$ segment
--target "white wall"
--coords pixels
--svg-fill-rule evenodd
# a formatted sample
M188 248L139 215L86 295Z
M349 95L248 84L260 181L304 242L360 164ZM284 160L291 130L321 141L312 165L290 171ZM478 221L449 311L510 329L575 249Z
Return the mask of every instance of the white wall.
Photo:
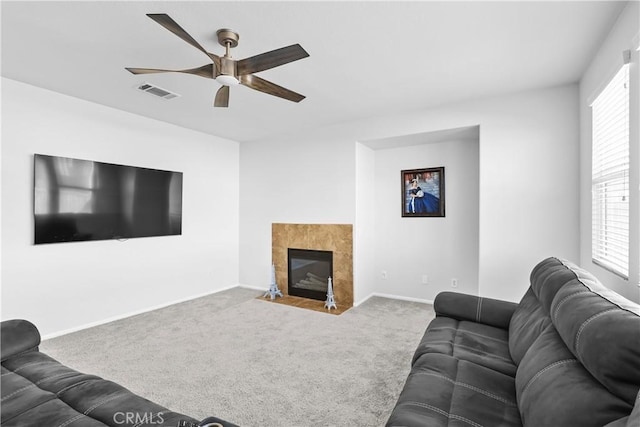
M375 151L375 184L367 193L374 199L375 233L375 248L376 288L377 292L424 300L433 300L440 291L451 290L451 278L457 278L459 285L456 291L478 295L479 225L479 141L454 141L450 141ZM401 183L400 170L445 166L445 218L403 218L400 214L401 202L400 191ZM428 285L422 284L422 275L427 275ZM383 280L381 270L386 271L387 277Z
M607 286L633 301L640 302L640 288L638 284L640 280L640 142L640 68L637 49L640 25L640 2L629 2L583 75L580 84L580 142L581 214L580 218L581 230L580 262L582 266L593 273ZM631 227L630 242L630 280L624 280L592 262L591 251L591 172L592 158L591 110L589 105L623 64L622 52L629 49L633 53L630 68L630 101L631 105L630 124L631 159L630 168L630 223Z
M44 335L51 334L118 317L236 285L238 281L238 225L239 187L237 182L239 158L238 143L188 130L41 89L8 79L2 79L2 319L25 318L34 322ZM33 246L33 153L47 154L183 172L183 235L175 236L131 239L124 242L104 241L41 245Z
M354 305L357 305L373 293L377 293L376 278L377 269L376 262L376 229L375 225L376 195L376 189L375 185L376 179L375 165L376 153L370 148L358 142L356 146L355 213L354 236Z
M349 145L323 138L320 131L314 131L313 135L296 138L240 144L240 239L242 243L240 255L240 282L244 285L261 288L269 288L271 258L271 223L353 224L355 199L355 150L353 144Z
M241 145L240 166L241 177L240 250L240 283L265 287L270 259L271 222L335 222L354 223L358 217L354 189L367 173L356 173L356 157L362 159L362 151L356 156L355 146L357 141L480 125L479 180L480 189L479 228L478 292L483 296L519 300L527 288L530 271L537 262L548 256L558 256L576 261L579 254L579 231L578 92L576 84L470 101L411 113L395 114L327 127L319 130L271 138ZM356 302L365 297L360 290L371 290L370 275L359 273L355 279ZM356 272L364 265L373 265L369 260L362 260L362 253L355 252ZM389 294L400 291L395 287L389 286L379 291ZM374 233L386 225L376 222ZM368 243L357 241L356 250ZM399 204L396 194L389 204Z

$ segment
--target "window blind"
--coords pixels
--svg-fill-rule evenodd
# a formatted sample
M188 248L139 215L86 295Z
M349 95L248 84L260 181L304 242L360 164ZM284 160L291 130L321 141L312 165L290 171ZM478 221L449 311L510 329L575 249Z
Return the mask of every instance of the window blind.
M629 166L630 159L629 148L629 66L625 64L595 100L592 105L592 135L593 139L592 158L592 257L594 262L624 278L628 278L629 260Z

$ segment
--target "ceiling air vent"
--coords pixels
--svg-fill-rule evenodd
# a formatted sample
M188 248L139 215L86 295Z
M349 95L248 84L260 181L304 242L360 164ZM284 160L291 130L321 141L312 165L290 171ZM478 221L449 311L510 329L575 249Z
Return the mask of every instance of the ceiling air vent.
M181 96L175 93L148 83L144 83L136 87L139 90L151 94L166 100L172 99Z

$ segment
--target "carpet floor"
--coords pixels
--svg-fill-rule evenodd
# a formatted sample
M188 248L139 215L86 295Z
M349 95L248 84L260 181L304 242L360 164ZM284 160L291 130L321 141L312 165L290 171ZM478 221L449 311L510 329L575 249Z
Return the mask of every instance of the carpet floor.
M79 371L98 375L121 384L134 392L171 409L199 419L214 415L245 427L364 426L384 426L395 404L409 371L411 357L427 325L434 316L432 305L374 297L338 316L255 299L261 292L243 288L233 289L44 341L41 350L63 363Z

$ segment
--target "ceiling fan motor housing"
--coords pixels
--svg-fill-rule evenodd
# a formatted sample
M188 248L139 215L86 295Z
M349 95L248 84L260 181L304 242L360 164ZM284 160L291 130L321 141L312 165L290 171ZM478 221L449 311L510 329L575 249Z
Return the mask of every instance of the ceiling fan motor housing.
M216 70L216 81L224 85L235 85L239 83L239 81L236 76L237 76L237 71L236 62L229 58L224 57L220 57L220 70Z

